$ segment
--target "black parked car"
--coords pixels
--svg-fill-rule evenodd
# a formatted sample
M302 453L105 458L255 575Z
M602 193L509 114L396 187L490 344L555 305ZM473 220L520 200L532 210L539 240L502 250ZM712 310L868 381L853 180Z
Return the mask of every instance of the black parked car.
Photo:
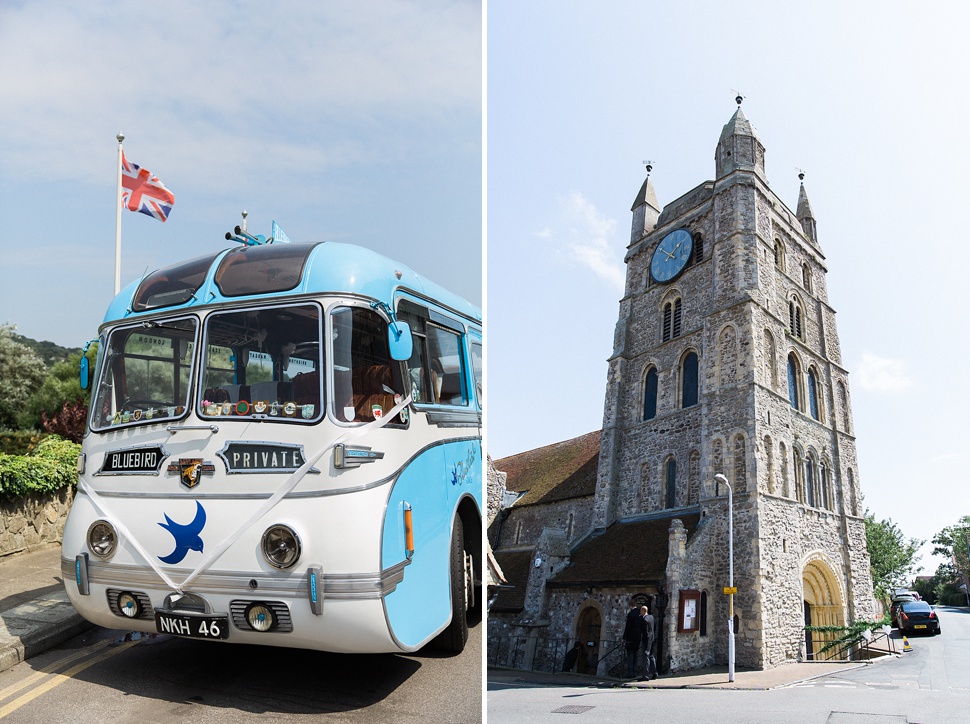
M938 617L935 612L934 608L924 601L909 601L903 603L898 609L896 615L896 621L901 633L921 631L920 632L939 634L941 630Z

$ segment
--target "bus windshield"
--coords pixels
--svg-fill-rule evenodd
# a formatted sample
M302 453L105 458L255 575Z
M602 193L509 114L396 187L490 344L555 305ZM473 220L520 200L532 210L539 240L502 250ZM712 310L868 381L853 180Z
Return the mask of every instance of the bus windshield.
M193 317L155 322L146 322L133 327L124 327L113 330L107 340L100 382L92 409L91 424L93 429L98 430L124 424L176 418L184 415L188 402L190 387L190 374L197 324Z
M315 303L275 307L216 313L206 319L204 334L205 358L198 412L203 417L226 416L266 416L298 421L316 421L325 412L321 400L322 339L320 309Z

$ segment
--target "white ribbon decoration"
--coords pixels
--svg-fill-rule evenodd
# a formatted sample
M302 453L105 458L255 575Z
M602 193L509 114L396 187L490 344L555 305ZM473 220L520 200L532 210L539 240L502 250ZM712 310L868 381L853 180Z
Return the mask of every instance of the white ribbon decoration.
M393 407L388 413L361 426L347 431L310 458L288 478L274 494L248 519L204 558L196 568L178 585L171 579L145 550L135 537L117 516L111 514L103 499L84 481L79 481L79 489L89 497L105 518L110 519L117 527L120 533L126 538L166 584L177 593L184 595L184 588L214 563L249 528L276 506L285 496L291 492L307 473L323 456L337 445L347 442L384 426L410 404L412 395L408 395L404 400Z

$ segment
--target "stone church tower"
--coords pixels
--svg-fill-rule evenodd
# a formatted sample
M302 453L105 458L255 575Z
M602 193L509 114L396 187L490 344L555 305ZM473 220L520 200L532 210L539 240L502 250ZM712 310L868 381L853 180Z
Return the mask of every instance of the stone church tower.
M825 261L804 184L794 214L766 183L764 145L742 112L740 106L721 133L715 149L715 180L704 182L660 210L649 174L634 202L632 237L626 256L626 289L620 308L609 372L592 526L599 529L644 516L701 514L701 525L679 551L672 545L667 567L669 653L682 664L724 661L725 636L692 641L679 619L678 590L700 592L716 633L727 627L727 506L725 486L715 483L715 474L724 474L734 491L734 538L738 663L759 668L813 654L814 643L806 643L804 625L844 624L873 617L872 587L849 402L847 372L842 363L834 311L827 301Z
M825 261L805 187L801 186L794 214L766 183L764 146L739 107L722 132L715 147L715 176L661 208L649 173L634 202L631 241L626 253L626 281L609 364L602 431L496 461L496 469L506 472L502 508L488 532L508 581L489 610L488 659L494 664L556 670L573 640L582 643L579 672L624 676L622 632L628 601L650 604L660 626L657 656L662 672L725 664L728 657L728 488L715 477L724 476L733 493L736 663L761 669L794 660L828 658L818 637L806 637L805 625L844 625L873 618L874 609L846 369L842 365L835 314L827 299Z

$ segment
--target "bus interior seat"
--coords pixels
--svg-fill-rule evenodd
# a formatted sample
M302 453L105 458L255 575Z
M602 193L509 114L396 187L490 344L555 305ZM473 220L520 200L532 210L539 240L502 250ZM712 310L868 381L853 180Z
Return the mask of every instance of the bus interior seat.
M353 407L355 411L355 420L362 421L370 421L376 418L373 409L375 405L380 407L383 414L394 408L393 382L391 368L387 365L375 365L375 366L356 368L351 372L353 396Z
M320 375L319 370L313 370L315 371L297 374L292 380L294 401L299 405L311 404L315 404L319 405L320 399Z

